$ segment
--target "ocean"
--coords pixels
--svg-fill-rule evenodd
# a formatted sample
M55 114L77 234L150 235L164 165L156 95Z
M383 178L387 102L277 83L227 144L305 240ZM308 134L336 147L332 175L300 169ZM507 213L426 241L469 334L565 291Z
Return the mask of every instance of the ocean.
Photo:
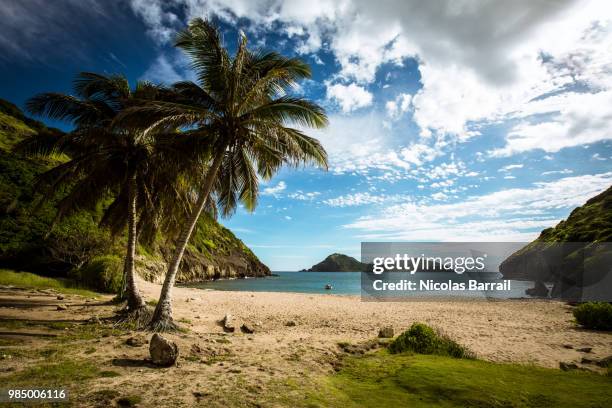
M274 272L275 276L263 278L253 278L211 281L184 285L190 287L227 291L279 292L318 293L332 295L362 295L361 284L361 272L290 272L282 271ZM479 297L492 296L496 298L529 298L525 293L526 289L533 287L533 282L525 281L510 281L510 290L501 292L455 291L422 291L397 293L396 296L419 297L459 296L464 297ZM418 273L413 276L414 279L425 279L443 283L452 278L456 280L458 276L454 273ZM326 285L331 285L333 290L325 290ZM503 282L503 279L494 279L493 281Z

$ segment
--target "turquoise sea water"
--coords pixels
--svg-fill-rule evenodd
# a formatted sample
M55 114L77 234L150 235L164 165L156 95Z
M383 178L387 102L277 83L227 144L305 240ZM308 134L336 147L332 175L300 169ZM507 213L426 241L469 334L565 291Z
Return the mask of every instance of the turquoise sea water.
M277 276L262 278L254 278L227 280L222 280L192 284L186 286L208 289L232 291L279 292L318 293L324 293L332 295L361 295L361 272L274 272ZM528 297L525 293L525 289L533 287L533 283L524 281L511 281L511 291L505 292L485 293L498 298L513 298ZM402 292L397 294L404 296L455 296L482 297L486 294L482 292L450 291L436 292L419 292ZM457 275L453 273L449 274L443 273L430 274L416 273L414 279L433 279L440 282L446 282L450 278L457 279ZM325 290L327 283L333 286L332 290ZM501 278L495 280L501 282Z

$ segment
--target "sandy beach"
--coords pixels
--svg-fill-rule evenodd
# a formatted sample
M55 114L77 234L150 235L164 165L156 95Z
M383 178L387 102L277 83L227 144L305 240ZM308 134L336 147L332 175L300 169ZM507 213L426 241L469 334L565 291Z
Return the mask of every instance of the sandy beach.
M380 326L393 326L397 335L416 321L424 322L442 330L455 340L473 350L479 358L490 361L534 364L558 369L560 362L579 362L585 354L575 349L590 347L589 357L600 358L612 355L612 337L611 333L586 331L576 328L569 306L555 301L521 300L495 301L459 300L451 301L418 301L386 303L362 302L359 297L350 296L257 292L229 292L177 287L174 292L175 317L188 332L167 335L180 346L181 356L178 367L157 370L143 361L148 355L148 346L130 347L125 344L126 339L137 334L131 333L99 339L83 340L82 347L74 348L68 352L120 373L116 378L101 378L82 401L86 405L96 405L92 394L99 390L117 388L141 393L149 404L170 402L188 404L205 397L213 406L246 401L258 401L262 395L270 395L279 384L312 382L319 376L332 373L342 351L338 346L339 342L359 343L376 337ZM66 321L78 324L94 316L111 317L116 307L107 303L108 298L93 300L71 295L59 302L53 293L4 287L0 293L0 318L45 321ZM227 313L232 315L238 328L244 322L255 328L255 334L225 333L219 322ZM159 285L141 281L140 286L147 299L156 299L160 289ZM24 341L42 349L48 340L40 337L22 337ZM67 304L68 310L57 311L57 303ZM7 363L18 368L21 360L13 359ZM83 350L93 346L96 351L85 355ZM170 370L174 371L172 376L164 375Z

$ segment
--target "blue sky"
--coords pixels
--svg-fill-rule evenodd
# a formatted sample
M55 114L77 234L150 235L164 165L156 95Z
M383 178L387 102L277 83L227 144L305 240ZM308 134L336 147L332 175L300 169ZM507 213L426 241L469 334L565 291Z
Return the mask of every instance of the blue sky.
M301 57L312 64L314 76L296 91L324 105L330 117L330 127L312 133L321 139L330 156L330 169L284 169L263 186L259 205L253 215L242 211L224 222L274 270L295 270L310 266L334 251L359 256L360 241L400 241L527 241L567 216L572 209L612 184L612 9L607 1L523 1L509 2L443 1L429 2L394 0L296 1L199 0L63 1L3 1L0 17L4 24L0 29L0 96L20 105L36 92L51 91L69 92L72 78L78 71L123 72L131 80L146 79L164 83L193 78L185 58L171 46L172 35L194 16L213 17L224 30L226 43L232 48L239 29L248 34L250 47L269 48Z

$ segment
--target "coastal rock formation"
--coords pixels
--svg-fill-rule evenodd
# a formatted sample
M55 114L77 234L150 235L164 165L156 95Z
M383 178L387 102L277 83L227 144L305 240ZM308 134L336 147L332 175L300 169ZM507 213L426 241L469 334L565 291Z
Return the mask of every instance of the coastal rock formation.
M23 139L35 134L58 137L64 133L60 130L47 128L44 124L26 117L15 105L0 99L0 229L3 233L0 237L0 267L29 271L45 271L56 276L74 278L101 291L113 291L120 279L109 278L107 282L91 282L88 271L97 276L120 275L124 252L123 237L112 238L107 231L98 227L102 208L79 212L52 226L58 197L46 200L33 212L38 197L33 188L36 177L64 159L27 158L15 153L11 150ZM205 213L200 219L187 249L177 278L178 282L190 282L216 279L269 276L271 272L239 238ZM159 283L163 280L172 251L172 238L160 234L153 242L140 244L135 269L146 280Z
M525 291L526 294L530 296L539 297L548 297L549 291L545 284L541 281L536 281L534 288L530 288Z
M544 229L536 240L521 249L502 262L499 269L505 279L524 280L532 280L538 282L554 282L551 297L580 298L582 287L595 286L612 273L612 199L612 186L602 193L588 200L584 205L573 210L569 217L553 228Z
M357 272L366 271L367 265L362 263L354 258L343 254L335 253L325 258L322 262L314 265L309 269L301 270L308 272Z

